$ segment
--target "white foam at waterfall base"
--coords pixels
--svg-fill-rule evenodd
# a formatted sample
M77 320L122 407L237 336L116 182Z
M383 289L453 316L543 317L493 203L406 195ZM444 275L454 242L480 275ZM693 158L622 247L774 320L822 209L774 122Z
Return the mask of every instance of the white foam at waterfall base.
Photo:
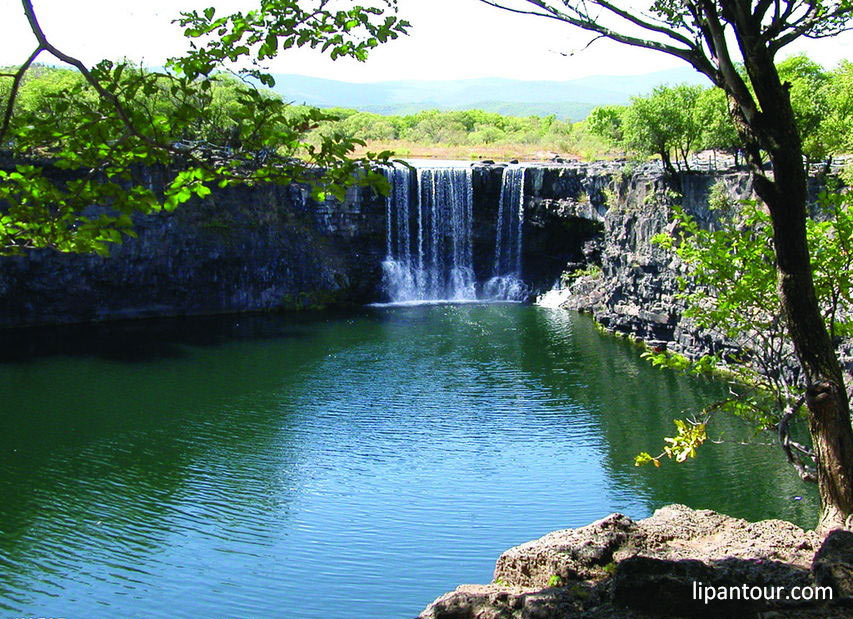
M493 277L484 284L482 296L485 300L520 302L525 301L529 295L529 288L525 282L514 275L506 275Z
M555 286L554 288L536 298L535 305L542 307L554 309L560 308L570 297L570 288L560 288L559 286Z
M451 300L460 301L473 300L477 300L475 277L473 269L468 267L458 267L450 269L450 284L449 288L452 292Z
M404 300L417 298L418 288L416 282L418 278L409 265L400 262L392 259L387 259L382 263L383 273L383 284L388 295L393 300Z

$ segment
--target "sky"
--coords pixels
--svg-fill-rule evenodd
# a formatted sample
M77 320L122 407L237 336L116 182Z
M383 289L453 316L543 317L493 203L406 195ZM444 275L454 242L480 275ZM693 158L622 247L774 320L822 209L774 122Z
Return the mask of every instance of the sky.
M269 65L273 73L291 73L352 82L369 82L406 79L459 79L493 77L533 80L566 80L592 75L624 75L641 74L684 66L679 59L602 40L583 50L590 37L581 31L550 20L508 13L474 0L399 0L400 14L413 24L410 35L376 48L366 64L343 59L334 62L312 50L298 50L282 55ZM92 64L103 58L127 58L152 66L161 66L165 59L187 49L179 27L170 23L180 10L216 6L220 14L257 5L248 0L32 0L47 37L63 51ZM20 64L36 46L18 0L0 0L0 65ZM799 43L787 53L804 51L826 66L832 66L842 59L853 59L853 32L835 38Z

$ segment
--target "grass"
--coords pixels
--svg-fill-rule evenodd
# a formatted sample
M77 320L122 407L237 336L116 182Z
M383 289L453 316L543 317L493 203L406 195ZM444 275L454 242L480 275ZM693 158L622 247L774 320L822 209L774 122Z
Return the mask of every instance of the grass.
M355 150L355 156L361 156L368 152L393 151L398 158L450 160L484 160L507 161L515 159L522 161L549 161L558 157L568 160L581 160L585 161L614 158L623 155L594 144L524 144L508 143L486 144L425 144L399 140L369 141L366 146Z

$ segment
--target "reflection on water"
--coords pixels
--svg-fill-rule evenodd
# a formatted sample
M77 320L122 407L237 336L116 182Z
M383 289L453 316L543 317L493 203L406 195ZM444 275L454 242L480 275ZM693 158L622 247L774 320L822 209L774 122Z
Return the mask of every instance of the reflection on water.
M497 554L509 547L558 528L581 525L617 509L637 518L670 501L716 509L747 518L783 517L811 526L818 501L784 466L774 448L709 445L698 460L657 470L632 466L635 453L659 447L674 418L713 399L720 387L649 368L629 343L599 335L586 317L515 304L372 308L350 315L265 316L149 322L98 327L24 331L4 335L0 380L0 608L7 614L26 616L283 616L302 618L412 616L436 596L463 582L488 582ZM743 431L733 423L724 431L736 437Z

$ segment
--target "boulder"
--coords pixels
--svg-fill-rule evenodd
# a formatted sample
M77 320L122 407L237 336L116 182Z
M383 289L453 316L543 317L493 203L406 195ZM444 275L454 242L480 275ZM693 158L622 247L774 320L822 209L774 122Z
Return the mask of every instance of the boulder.
M831 587L836 600L853 602L853 532L842 530L833 530L826 538L814 558L812 566L812 571L816 585Z
M633 520L621 514L613 514L603 519L578 529L553 532L537 540L520 545L507 551L498 559L495 574L496 581L509 583L522 587L546 587L557 577L562 582L591 579L604 576L606 567L614 561L614 555L617 551L630 552L642 537L637 525Z
M694 510L679 504L660 508L648 519L636 521L617 513L583 527L555 532L508 550L498 559L492 585L465 585L433 602L418 619L530 619L605 618L640 619L652 617L742 617L746 618L853 617L853 611L843 603L788 601L790 589L824 583L846 597L853 591L853 533L837 532L822 545L818 535L787 522L772 520L753 523L707 510ZM725 587L727 594L707 594Z

